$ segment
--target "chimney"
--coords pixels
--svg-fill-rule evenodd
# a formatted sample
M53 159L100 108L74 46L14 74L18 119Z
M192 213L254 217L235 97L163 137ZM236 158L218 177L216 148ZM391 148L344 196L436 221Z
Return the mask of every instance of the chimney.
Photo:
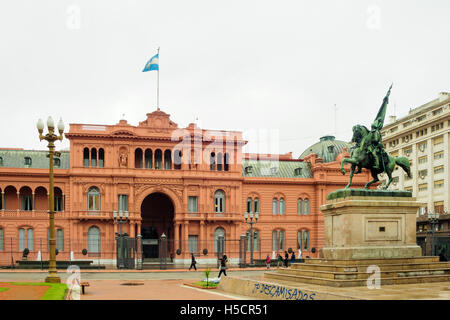
M439 102L441 102L445 100L450 98L450 93L446 92L440 92L439 97Z
M394 123L396 120L396 116L395 115L391 115L390 117L389 115L389 123Z

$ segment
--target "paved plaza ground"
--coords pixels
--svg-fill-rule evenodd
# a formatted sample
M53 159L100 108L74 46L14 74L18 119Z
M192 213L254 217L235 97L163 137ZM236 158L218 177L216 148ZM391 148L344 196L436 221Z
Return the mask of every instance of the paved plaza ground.
M116 271L81 271L81 281L88 281L90 285L86 290L86 294L81 296L81 300L243 300L256 298L237 295L215 289L211 290L203 290L183 285L188 282L196 282L205 277L202 271L175 270L127 271L114 270ZM312 290L332 293L344 299L383 300L423 299L450 300L450 282L439 282L404 285L384 285L379 289L370 289L366 287L336 288L310 284L300 284L306 290ZM46 272L34 270L26 271L13 270L0 272L0 282L25 281L41 281L47 276ZM262 280L265 269L261 268L257 270L241 269L227 270L228 276L232 276L256 280ZM63 282L67 280L68 273L62 271L58 272ZM218 273L217 269L211 272L211 277L216 277ZM140 285L123 285L128 282L141 283ZM279 281L280 284L293 285L293 283Z
M119 270L105 272L96 270L81 271L81 281L88 281L90 286L86 288L86 294L81 296L81 300L236 300L253 299L250 297L246 297L219 291L219 290L206 290L190 287L183 284L188 283L197 282L204 278L204 274L201 270L195 271L166 270L138 271L133 270L123 272ZM42 281L47 276L47 272L32 270L12 270L0 272L0 282L22 281ZM226 271L229 276L243 276L255 279L261 279L265 269L261 268L259 270L243 271L238 269ZM68 277L69 273L58 271L59 275L64 283ZM212 278L217 277L219 271L214 269L211 273ZM130 282L135 282L144 283L141 285L123 285Z

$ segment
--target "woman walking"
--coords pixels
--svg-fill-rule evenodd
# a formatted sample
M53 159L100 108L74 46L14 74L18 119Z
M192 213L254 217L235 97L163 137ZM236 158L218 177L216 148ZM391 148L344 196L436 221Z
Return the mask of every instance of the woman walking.
M270 259L269 253L266 258L266 265L267 269L270 269L271 257Z

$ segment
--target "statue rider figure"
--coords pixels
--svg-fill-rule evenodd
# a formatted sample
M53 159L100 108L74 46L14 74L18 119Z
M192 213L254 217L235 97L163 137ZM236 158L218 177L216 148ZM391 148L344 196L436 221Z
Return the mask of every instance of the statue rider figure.
M368 133L367 142L367 149L372 155L374 160L374 164L373 169L377 169L376 170L380 169L381 162L383 161L382 159L382 155L381 153L383 149L381 133L380 132L380 124L378 120L378 119L372 124L370 132Z
M386 112L386 108L388 104L388 100L392 86L392 83L386 95L383 100L383 102L375 119L368 134L364 139L362 145L362 149L365 150L373 156L374 162L373 169L377 170L382 169L379 167L383 166L383 161L382 157L384 150L382 143L382 138L380 130L382 129Z

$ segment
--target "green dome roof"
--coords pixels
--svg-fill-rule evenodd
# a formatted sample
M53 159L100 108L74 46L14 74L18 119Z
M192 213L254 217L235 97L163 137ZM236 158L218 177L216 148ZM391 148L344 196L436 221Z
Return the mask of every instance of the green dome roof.
M319 142L309 147L301 154L299 158L303 158L312 153L316 153L320 157L322 158L324 163L331 162L335 161L338 154L342 152L346 148L350 151L351 144L340 140L335 140L335 136L322 136Z

